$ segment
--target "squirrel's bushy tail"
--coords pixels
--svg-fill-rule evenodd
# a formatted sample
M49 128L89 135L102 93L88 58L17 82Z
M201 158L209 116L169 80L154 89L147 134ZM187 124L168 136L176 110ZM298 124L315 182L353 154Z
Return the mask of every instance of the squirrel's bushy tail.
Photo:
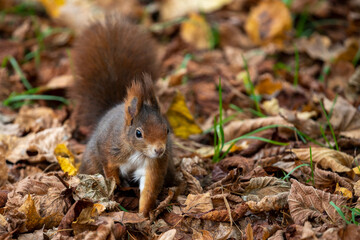
M144 31L140 28L118 17L112 15L105 18L104 22L95 22L82 32L75 42L73 58L76 76L73 88L70 91L70 97L75 100L76 107L77 120L80 125L93 127L100 119L105 112L123 100L126 95L126 90L134 79L142 78L143 73L149 73L153 80L157 79L160 70L157 55L155 41Z

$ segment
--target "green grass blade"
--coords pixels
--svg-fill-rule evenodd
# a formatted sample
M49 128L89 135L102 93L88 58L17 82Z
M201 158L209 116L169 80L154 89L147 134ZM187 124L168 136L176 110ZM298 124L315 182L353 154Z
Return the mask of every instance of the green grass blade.
M12 103L14 102L26 100L48 100L57 101L61 102L65 104L68 104L68 100L62 97L49 95L18 95L10 97L3 102L4 105L7 106Z
M303 164L302 164L298 166L293 169L286 175L281 179L286 180L288 178L289 178L290 175L295 171L300 168L304 166L309 166L309 164L305 163Z
M336 210L341 217L347 224L351 224L351 222L347 220L344 214L341 209L337 206L335 204L333 201L330 201L330 205L332 205Z
M32 89L32 86L31 85L26 78L20 67L14 57L11 56L10 55L9 60L15 71L20 77L21 80L23 84L26 88L27 89Z

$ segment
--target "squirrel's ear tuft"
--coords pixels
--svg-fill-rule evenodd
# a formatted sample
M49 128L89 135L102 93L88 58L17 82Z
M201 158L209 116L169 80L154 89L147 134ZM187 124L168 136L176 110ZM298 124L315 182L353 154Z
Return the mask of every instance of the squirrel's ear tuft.
M129 127L132 123L132 120L136 117L140 110L142 106L143 98L144 94L143 93L143 89L140 82L134 81L131 86L127 91L127 95L125 99L125 117L126 123Z
M143 100L149 105L157 109L159 109L159 105L155 95L154 86L153 80L152 80L151 76L147 73L143 73L143 87L144 91L146 94L146 99Z

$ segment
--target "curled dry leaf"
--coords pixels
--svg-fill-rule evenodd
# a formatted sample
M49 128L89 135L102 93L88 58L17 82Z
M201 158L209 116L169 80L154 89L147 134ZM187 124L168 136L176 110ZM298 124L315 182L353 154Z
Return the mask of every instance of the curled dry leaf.
M181 38L187 43L194 46L195 48L200 50L203 49L208 49L212 47L211 45L212 35L211 29L204 16L195 13L191 13L193 14L190 14L189 19L181 24L180 33Z
M280 210L288 206L288 201L287 203L289 192L283 192L275 195L266 196L259 201L260 202L252 201L247 201L246 203L251 211L255 212L259 212L276 210Z
M313 113L309 113L304 118L304 114L301 115L300 113L284 109L280 109L280 115L290 123L294 125L297 129L303 133L304 133L313 138L316 138L321 135L320 129L320 125L310 118L313 117Z
M209 192L206 192L208 193L193 195L195 194L189 194L184 204L185 206L186 207L182 210L185 214L198 213L205 213L210 211L214 209L212 201Z
M275 116L277 117L270 117L253 119L249 119L245 121L232 121L227 125L224 127L225 141L228 141L241 136L252 131L262 127L275 124L289 126L293 126L290 124L281 117L279 116Z
M198 231L194 229L193 228L193 232L192 239L205 240L213 240L213 238L209 231L203 230L198 230Z
M312 148L312 161L318 164L325 169L329 168L335 172L348 172L352 171L351 167L354 160L353 157L345 153L338 151L326 148ZM310 152L308 148L302 148L298 149L292 149L291 152L295 153L297 158L301 160L306 162L310 162Z
M207 171L203 168L204 164L203 160L197 156L195 156L191 158L183 158L181 162L181 165L183 169L190 173L194 176L199 176L208 174L207 173Z
M212 12L230 3L233 0L214 0L210 1L206 0L185 0L181 1L173 0L166 0L161 2L160 9L160 14L162 19L164 20L168 20L179 17L187 15L188 13L195 12L203 12L207 13Z
M225 209L223 210L214 210L207 213L189 214L187 215L194 218L199 218L205 220L217 221L224 222L230 222L229 210ZM244 203L236 205L238 206L235 207L237 208L231 209L231 216L233 221L237 221L242 217L244 216L248 209L248 206Z
M72 231L71 226L72 222L74 222L80 214L84 208L92 207L95 204L89 200L78 200L73 204L67 212L66 214L61 221L59 226L58 229L62 231L59 231L59 234L63 236L70 236Z
M175 230L177 229L171 229L163 233L159 236L159 240L173 240L175 237L177 231Z
M350 179L343 177L339 176L337 173L320 169L319 168L315 168L314 173L314 177L315 187L321 189L330 187L334 187L337 183L341 186L346 188L352 191L353 187L352 188L353 183Z
M113 178L109 179L105 179L103 175L99 174L91 175L79 174L74 177L70 180L70 185L74 190L73 196L75 200L79 200L85 198L92 200L94 202L98 202L106 207L107 210L114 209L117 205L117 203L109 200L112 196L116 186L115 180Z
M332 115L331 114L330 122L335 130L338 130L342 136L353 138L360 138L360 112L353 106L346 101L346 100L339 96L336 101L335 106L334 104ZM333 102L325 98L324 101L324 105L325 109L329 112L332 108Z
M75 165L75 160L74 156L66 146L65 144L58 144L55 149L54 152L55 155L57 159L62 170L67 173L71 176L76 175L77 171L77 168L73 165Z
M190 193L194 194L198 194L203 193L203 189L200 184L199 180L198 180L192 175L188 172L181 166L181 171L185 180L187 185L187 189Z
M29 107L28 105L24 105L20 110L15 120L15 123L19 125L21 129L25 132L38 132L48 128L53 128L58 127L61 125L59 120L53 109L46 107Z
M66 189L62 182L55 176L51 174L45 174L41 173L25 178L16 185L15 189L8 194L8 199L6 204L6 208L12 211L22 208L25 215L29 217L32 215L36 216L36 222L27 222L27 227L31 227L32 229L39 228L44 224L48 227L57 226L60 222L62 218L69 208L70 206L70 201L69 196L63 195ZM13 212L9 212L8 214L13 214ZM30 218L29 221L33 221Z
M6 159L8 161L15 163L20 160L26 160L30 162L35 163L44 161L53 162L57 162L54 154L54 150L57 144L65 142L70 136L70 133L66 126L61 126L63 127L51 128L42 131L35 134L32 133L22 138L0 138L0 141L7 146Z
M296 224L303 225L307 221L312 222L316 227L324 225L325 226L333 226L340 225L344 223L344 221L333 206L330 205L330 201L334 202L336 206L337 206L347 215L348 211L349 210L342 206L346 205L346 198L338 195L328 193L314 188L310 186L306 186L302 184L295 180L291 180L292 184L288 198L289 207L291 216Z
M93 224L92 228L94 228L94 231L89 230L89 228L81 228L80 226L80 231L75 233L75 239L93 239L97 240L106 239L122 239L126 233L126 228L120 224L115 224L113 219L104 217L100 217L98 221Z
M2 151L1 150L1 144L0 147L0 186L2 186L7 182L8 178L8 168L6 164L5 157Z
M168 120L176 136L186 139L187 138L191 135L194 134L198 134L202 132L202 131L199 126L195 123L195 121L188 108L186 105L185 98L179 91L174 98L172 103L166 114L168 118Z
M60 222L62 218L65 215L61 212L54 212L50 215L43 217L40 216L33 200L30 194L29 194L27 199L25 201L17 210L25 215L25 224L26 230L31 232L32 231L41 228L44 224L46 228L51 228L57 226Z
M258 178L253 178L251 179L249 184L245 189L242 195L242 198L246 201L255 201L257 202L264 198L264 197L272 195L276 195L280 193L288 192L290 189L290 183L287 182L283 180L273 177L256 177Z
M292 27L292 19L289 10L283 2L279 0L265 0L267 1L262 1L255 8L251 9L250 13L246 22L245 28L247 33L253 41L257 44L265 44L271 42L281 45L286 37L287 33Z
M267 73L265 74L260 76L259 79L258 84L256 85L254 90L256 94L265 95L272 95L282 89L282 83L279 81L275 81L272 75Z

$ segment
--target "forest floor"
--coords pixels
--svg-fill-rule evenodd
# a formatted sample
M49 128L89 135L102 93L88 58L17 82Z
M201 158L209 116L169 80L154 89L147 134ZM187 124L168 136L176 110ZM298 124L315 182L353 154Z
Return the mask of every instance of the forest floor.
M307 0L248 0L136 1L31 1L5 0L0 3L0 148L0 239L268 239L360 239L360 81L360 2L356 0ZM167 117L172 128L174 148L173 153L177 171L182 183L180 187L164 188L158 198L157 205L148 218L138 213L139 191L137 187L117 188L114 182L99 175L78 175L77 171L90 131L74 122L74 104L67 96L67 91L76 80L72 58L72 47L77 34L86 26L89 18L99 18L110 8L133 20L149 31L159 44L159 57L162 63L161 78L156 81L156 92L162 111Z

